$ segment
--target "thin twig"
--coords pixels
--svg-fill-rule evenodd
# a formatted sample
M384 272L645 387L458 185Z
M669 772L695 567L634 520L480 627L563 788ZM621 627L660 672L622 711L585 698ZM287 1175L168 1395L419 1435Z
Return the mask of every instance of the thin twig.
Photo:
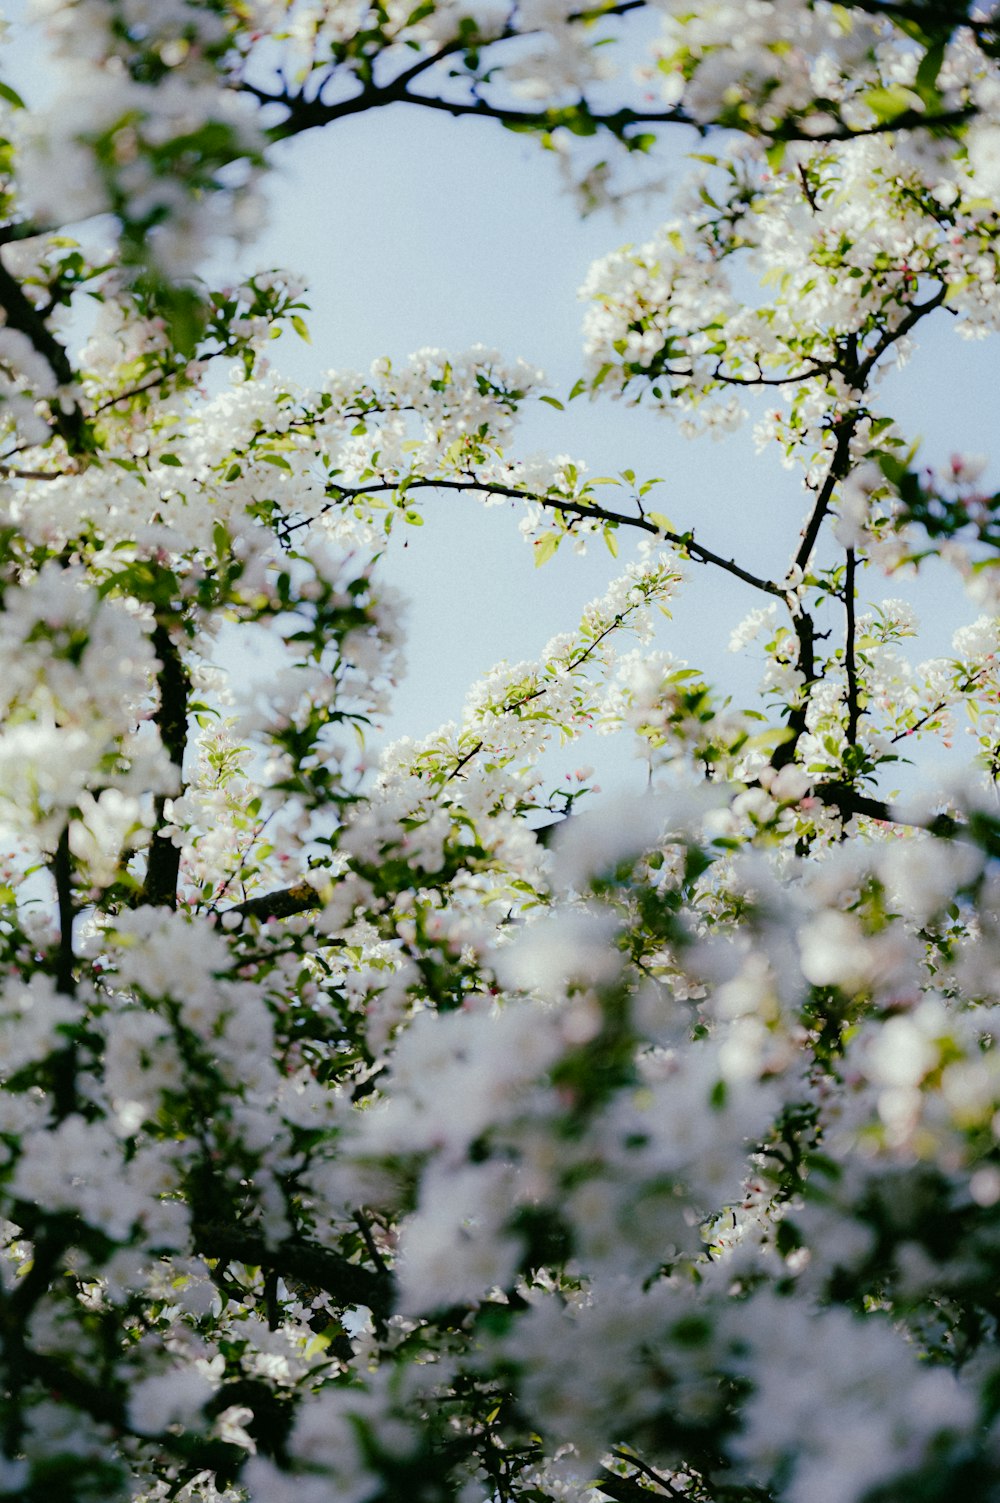
M390 1277L390 1272L374 1239L371 1229L371 1222L361 1209L354 1212L354 1219L360 1230L369 1256L379 1272L386 1277Z
M671 1483L653 1468L633 1454L620 1449L614 1449L611 1454L618 1459L636 1467L639 1472L646 1476L665 1492L668 1497L675 1498L680 1498L684 1497Z
M754 574L730 559L725 558L695 540L692 533L681 534L658 526L643 515L636 516L613 511L594 502L586 502L528 491L504 484L477 480L471 477L459 480L432 478L409 481L405 490L426 489L501 496L528 503L536 503L548 509L586 520L594 519L618 526L635 528L677 546L694 561L717 567L759 590L782 600L787 591L782 585ZM335 487L336 497L320 510L320 514L369 495L399 490L400 482L384 481L356 487ZM309 518L287 524L285 531L290 533L309 525Z

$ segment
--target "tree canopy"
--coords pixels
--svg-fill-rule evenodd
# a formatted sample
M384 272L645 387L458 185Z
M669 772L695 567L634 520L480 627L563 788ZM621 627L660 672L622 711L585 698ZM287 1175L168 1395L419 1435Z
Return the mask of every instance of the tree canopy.
M335 0L35 0L51 50L51 97L30 113L0 53L0 1391L0 1498L24 1503L640 1503L933 1503L1000 1498L1000 598L1000 529L985 457L961 452L930 470L878 391L910 357L935 323L977 341L1000 324L1000 13L950 0L770 0L369 4ZM212 286L205 267L228 236L252 246L275 143L340 121L384 106L441 112L534 136L587 211L636 191L661 192L666 222L647 243L612 251L588 275L584 352L571 400L640 402L696 439L755 419L761 455L799 474L805 515L772 574L704 541L643 476L596 477L559 451L560 400L518 352L431 350L297 387L271 358L276 332L308 333L308 291L280 270ZM641 544L582 615L529 662L502 663L471 690L461 719L367 761L356 753L401 674L406 613L381 564L442 494L514 510L539 566L561 549ZM730 698L652 641L652 621L712 570L748 600L732 646L763 649L764 681ZM540 758L598 728L640 748L650 788L633 799L546 793ZM923 656L914 610L891 589L937 560L951 569L967 615L947 656ZM226 656L231 637L269 644L272 678L246 686ZM663 140L696 132L688 175L657 190ZM974 751L941 784L923 766L961 727ZM536 409L551 419L551 457L522 454L517 423Z

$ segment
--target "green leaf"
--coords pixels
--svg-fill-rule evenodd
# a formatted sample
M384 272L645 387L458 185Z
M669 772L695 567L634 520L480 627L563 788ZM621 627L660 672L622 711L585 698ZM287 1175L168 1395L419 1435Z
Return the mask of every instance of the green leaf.
M558 534L548 533L535 540L533 544L535 566L540 567L550 559L558 550L560 539Z
M181 459L175 454L169 452L159 455L159 462L164 465L175 467L180 467L182 463Z
M560 411L564 411L564 406L562 402L556 398L550 395L541 395L540 400Z
M671 520L663 513L656 511L652 511L647 514L650 521L660 530L666 533L677 534L678 530Z
M888 124L900 116L912 111L923 112L924 102L918 93L902 85L893 85L868 90L860 97L876 117L880 124Z
M877 456L877 462L883 474L891 484L898 487L907 473L906 466L893 456L883 452Z
M283 456L271 453L265 453L257 456L260 460L285 471L291 473L292 467L288 461Z
M24 102L20 95L12 88L7 84L0 82L0 97L18 109L23 109L26 107Z
M204 334L207 310L196 292L191 288L172 286L163 286L156 289L162 299L161 310L167 326L168 336L178 352L187 357L193 356L199 341Z
M291 318L292 327L302 340L308 344L311 344L311 336L307 325L304 319L298 314L293 314Z
M943 37L928 48L917 70L914 82L916 89L928 104L936 102L937 96L936 83L944 59L945 49L945 40Z
M610 525L606 525L603 530L604 540L610 554L614 557L618 557L618 546L614 527Z

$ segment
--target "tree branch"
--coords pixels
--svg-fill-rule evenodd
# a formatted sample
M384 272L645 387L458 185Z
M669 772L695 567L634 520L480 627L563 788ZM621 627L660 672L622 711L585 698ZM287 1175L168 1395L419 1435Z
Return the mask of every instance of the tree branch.
M812 511L802 532L801 541L793 561L794 567L805 574L823 522L828 512L836 487L846 476L850 468L850 444L860 418L860 412L856 410L845 415L836 426L837 437L832 459L822 486L817 494Z
M58 991L67 996L75 996L77 988L73 935L76 907L73 897L71 853L69 843L69 828L68 823L59 838L51 865L51 869L56 888L60 932L56 960L56 986ZM77 1045L71 1038L51 1056L51 1085L54 1119L60 1122L77 1110Z
M643 515L635 516L617 512L596 503L581 502L523 490L500 483L491 483L470 478L466 480L424 479L409 481L406 490L434 490L497 495L524 502L533 502L551 510L586 520L591 519L640 530L673 544L694 561L719 568L757 589L783 600L787 592L783 586L746 570L732 559L727 559L694 540L693 532L682 534L660 528ZM335 487L336 497L321 509L320 514L365 496L399 490L400 482L385 481L357 487ZM308 525L310 518L288 524L284 530L288 534Z
M16 279L7 268L0 255L0 305L5 315L6 326L24 334L38 353L47 363L58 385L69 388L75 383L75 373L64 346L55 337ZM86 424L80 409L76 403L65 413L55 401L51 406L52 429L63 438L72 453L88 447L86 440Z
M217 912L217 918L222 919L230 915L237 915L241 920L254 919L264 924L270 919L282 919L323 907L325 900L316 887L306 882L300 882L288 887L255 897Z
M505 124L552 129L565 122L567 117L581 112L594 126L606 128L621 138L632 125L660 123L698 124L678 108L662 111L624 110L603 114L594 113L582 97L575 107L525 110L490 104L476 94L477 80L471 73L467 80L473 99L451 102L438 96L415 93L410 86L440 63L460 53L479 52L540 33L541 27L521 27L507 22L494 36L473 37L457 36L417 60L383 84L365 81L351 97L326 103L322 93L336 73L336 67L328 71L311 99L301 89L295 94L286 87L272 92L243 79L237 87L257 100L263 106L279 106L287 111L286 118L267 132L272 143L365 111L397 103L444 111L454 116L471 115L495 119ZM585 6L565 17L569 23L586 23L646 8L647 0L620 0L620 4Z
M179 650L165 622L158 619L152 635L153 646L161 665L157 680L161 700L155 717L164 748L181 779L187 739L187 709L190 690L190 677ZM181 851L164 833L166 796L158 794L155 801L155 826L150 845L143 899L146 903L176 907L178 878Z
M638 1472L644 1475L669 1497L676 1499L683 1499L691 1495L681 1493L665 1478L653 1468L628 1451L616 1448L612 1453L616 1458L636 1468Z
M848 721L846 737L848 745L855 746L857 742L860 713L855 641L856 637L856 556L853 548L848 548L846 554L847 559L845 575L844 598L846 619L845 659Z
M807 728L807 716L811 687L816 680L815 671L815 627L812 616L806 611L800 609L792 613L792 625L798 641L798 668L804 679L801 702L790 709L787 724L790 736L777 747L771 759L771 766L777 769L789 764L794 760L799 740Z
M72 891L72 870L69 840L69 829L68 824L60 835L51 865L51 870L56 888L58 913L60 929L56 971L57 989L65 995L72 996L76 990L76 981L74 969L73 928L76 913Z
M903 818L886 802L863 794L843 783L831 782L814 785L811 795L819 801L836 809L844 818L859 815L884 823L922 830L939 838L953 839L972 834L968 826L946 814L938 814L928 821L911 820ZM1000 853L1000 839L985 843L980 841L992 856Z
M906 336L924 317L943 306L949 287L943 283L934 295L922 304L913 304L907 313L895 328L885 330L875 346L853 372L847 373L852 384L859 391L864 389L877 362L898 340Z
M294 1279L327 1293L341 1306L366 1306L377 1319L385 1320L392 1311L393 1283L391 1276L383 1271L373 1272L318 1243L306 1240L288 1240L275 1245L253 1230L223 1223L203 1222L193 1226L194 1242L201 1256L226 1262L235 1261L278 1273L281 1277Z

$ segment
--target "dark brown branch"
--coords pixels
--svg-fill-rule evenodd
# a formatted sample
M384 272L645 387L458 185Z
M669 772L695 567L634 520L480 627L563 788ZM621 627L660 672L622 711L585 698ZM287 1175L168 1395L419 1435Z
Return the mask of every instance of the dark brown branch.
M818 801L837 809L843 819L859 815L884 823L921 830L939 839L959 840L976 845L994 860L1000 858L1000 828L993 818L974 812L962 820L941 812L928 819L907 819L884 801L862 794L852 787L838 782L816 784L811 793Z
M255 897L221 911L216 917L222 918L235 914L241 919L254 919L264 924L270 919L282 919L323 907L325 900L316 887L306 882L301 882L288 887Z
M593 1484L595 1490L618 1503L650 1503L659 1496L670 1496L662 1492L658 1494L641 1484L633 1478L620 1477L603 1468Z
M948 292L948 285L942 284L934 295L922 304L913 304L898 325L891 329L886 329L871 351L853 372L845 372L856 390L863 390L876 364L892 345L905 336L926 316L943 306Z
M55 337L45 323L40 312L32 303L0 257L0 303L6 315L6 325L24 334L47 363L59 385L70 386L74 382L75 374L65 348Z
M804 574L807 570L811 556L837 486L846 476L850 468L850 445L860 417L860 412L856 410L845 415L837 425L835 448L827 474L815 500L812 511L803 530L800 544L794 558L794 566Z
M943 698L918 718L912 726L898 732L891 737L890 744L894 745L918 732L944 710L948 709L953 701ZM991 672L991 666L988 665L969 677L960 692L965 696L981 685Z
M174 641L166 624L158 619L151 640L161 666L157 678L160 700L155 718L164 748L177 771L180 783L187 740L187 710L190 691L190 678L179 648ZM155 824L150 846L144 890L144 902L175 907L181 851L164 832L166 796L158 795L155 801Z
M5 315L6 326L24 334L49 366L58 385L68 388L75 383L75 373L64 346L55 337L39 311L32 303L17 280L9 271L0 256L0 305ZM55 401L52 405L51 426L64 440L72 452L87 447L85 419L76 403L65 413Z
M743 376L725 372L724 361L720 358L712 370L709 379L724 385L752 387L783 387L829 375L835 367L834 361L816 362L801 371L774 376L765 376L759 362L755 362L759 371L756 376ZM695 373L693 367L660 366L654 362L641 373L657 380L693 380Z
M234 885L242 885L242 879L254 847L259 838L278 811L273 809L263 820L259 820L252 830L241 854L237 868L222 881L213 896L208 906L208 912L217 912L219 904L226 896Z
M811 185L804 165L799 162L798 169L798 173L802 186L804 195L813 213L819 212L815 193Z
M0 462L0 474L7 478L36 481L51 481L64 478L73 471L66 470L50 471L22 470Z
M594 519L618 526L634 528L659 537L679 548L694 561L717 567L759 590L781 599L787 594L784 587L744 569L732 559L727 559L694 540L693 533L681 534L660 528L644 515L635 516L613 511L596 503L580 502L540 493L530 492L502 484L479 481L472 477L463 480L436 479L415 480L408 483L405 490L425 489L498 495L524 502L533 502L554 511L584 519ZM336 497L323 508L324 512L365 496L399 490L399 483L387 481L359 487L335 487ZM288 524L285 530L289 533L310 524L306 520Z
M448 114L455 118L468 116L494 120L506 125L554 129L564 122L568 112L564 109L522 109L491 104L479 97L463 100L448 100L435 95L415 93L407 85L433 63L459 48L446 49L387 83L364 88L348 98L329 102L324 101L321 94L311 99L285 91L270 92L248 82L240 85L241 90L252 95L263 106L280 106L287 111L286 118L270 128L267 134L272 144L364 112L394 104L407 104ZM697 123L682 110L645 111L626 108L603 114L590 112L582 100L580 106L595 127L607 129L620 138L629 128L652 124L680 124L693 126Z
M394 82L366 89L346 99L327 103L320 97L311 99L285 92L271 93L249 84L240 85L263 105L279 105L288 111L286 118L266 133L274 143L360 113L397 103L445 113L454 118L470 117L491 120L516 128L550 131L565 123L569 110L562 108L531 110L492 104L480 97L462 100L443 98L437 95L417 93ZM862 128L839 124L817 133L809 128L809 122L785 121L773 132L759 132L763 138L785 141L836 142L914 129L941 129L963 124L977 113L971 106L930 114L913 109L904 111L889 121L880 120ZM664 110L645 110L627 107L611 112L592 111L582 98L576 108L594 129L604 129L626 142L628 130L645 126L680 125L697 129L703 134L714 127L712 122L699 122L678 106Z
M810 691L816 680L815 663L815 626L812 616L800 608L792 614L792 624L798 643L798 669L803 678L802 695L801 701L790 710L787 725L789 736L776 749L771 759L771 765L778 769L791 763L794 759L799 741L807 727L807 716Z
M847 560L845 573L844 598L846 618L845 661L848 717L846 737L848 745L855 746L857 742L860 712L856 655L856 556L853 548L848 548L846 555Z
M637 1471L649 1479L670 1498L681 1499L686 1496L673 1487L670 1482L653 1468L629 1452L616 1448L612 1453L615 1457L635 1467Z
M72 890L72 871L68 825L60 835L51 865L51 869L56 889L60 932L56 966L57 989L65 995L74 996L76 989L76 980L74 972L73 928L76 912Z
M844 414L835 426L836 442L826 476L815 500L792 565L805 574L837 487L851 470L851 444L862 414L860 407ZM878 361L897 340L903 337L923 318L943 304L947 289L942 285L928 302L914 305L894 329L885 331L863 360L857 361L858 334L848 335L841 370L853 389L861 396ZM790 712L788 724L792 736L778 748L772 760L772 766L781 767L793 760L798 740L805 729L809 694L815 679L814 645L815 631L811 618L800 608L793 613L793 627L799 642L799 668L805 680L802 703ZM858 709L856 678L853 689L853 720L851 714L851 676L854 672L853 617L853 598L848 606L850 643L848 654L849 727L854 731L848 738L852 745L856 741ZM854 570L849 562L849 589L853 596Z
M370 1219L360 1210L355 1213L354 1218L360 1230L370 1259L380 1273L387 1277L391 1277L389 1270L375 1241L372 1233Z
M91 415L95 417L102 414L118 404L156 389L178 374L176 371L158 372L155 377L106 399L95 407ZM213 358L210 356L202 358Z
M925 112L915 109L906 110L888 120L880 120L870 125L857 127L842 124L820 132L809 131L806 124L800 125L794 122L785 123L773 132L773 139L778 140L824 143L840 142L912 130L933 130L946 129L966 123L977 115L978 111L973 105L934 113Z
M359 113L400 102L460 115L475 115L496 119L506 124L532 126L545 130L563 123L568 111L561 109L522 110L491 105L476 94L476 80L470 75L467 81L473 98L452 103L435 95L415 94L410 86L446 59L471 50L484 51L537 33L542 28L507 24L493 35L480 38L456 37L415 61L384 83L367 82L351 97L327 103L322 96L327 86L337 75L336 67L326 71L311 98L301 89L295 94L286 87L272 92L243 79L238 87L264 106L277 106L287 111L287 117L269 130L270 140L278 141ZM582 97L577 107L597 126L604 126L620 136L632 125L652 123L697 123L677 109L653 112L623 110L605 115L593 114ZM624 0L607 6L584 6L566 18L569 23L605 19L645 8L648 0Z
M17 1454L23 1435L22 1393L29 1379L29 1365L32 1355L26 1344L25 1335L33 1313L48 1291L66 1250L65 1243L57 1235L43 1235L34 1238L31 1262L24 1275L9 1292L0 1293L0 1341L5 1372L2 1382L4 1393L3 1441L7 1454Z
M51 866L56 889L59 924L59 938L56 959L56 989L67 996L74 996L77 988L73 935L76 907L73 897L72 866L68 824L60 836ZM51 1085L54 1119L60 1123L77 1110L77 1049L75 1041L71 1039L51 1057Z
M887 802L862 794L842 782L819 783L812 789L812 796L827 805L836 808L844 819L859 815L881 822L922 830L939 838L955 839L971 833L968 826L946 814L939 814L926 821L905 819L895 812ZM1000 853L995 840L990 854ZM985 848L990 849L990 841L985 841Z
M480 739L469 751L463 754L450 773L445 781L450 781L461 775L464 769L479 753L483 748L484 742Z
M836 443L828 471L802 535L802 539L794 560L795 565L805 573L823 522L828 512L836 487L846 476L850 469L850 445L861 416L860 409L845 414L835 426ZM943 304L947 291L942 285L931 299L922 304L914 305L894 329L886 330L863 360L855 364L853 350L858 336L851 336L851 348L848 360L841 366L842 372L854 390L861 396L877 363L893 344L907 335L918 322Z
M828 376L834 367L832 362L815 363L805 370L796 373L770 377L764 376L761 370L756 377L745 377L726 373L720 360L713 371L711 379L717 380L724 385L735 385L753 387L783 387L796 384L822 376ZM667 370L666 375L676 374Z
M274 1245L258 1233L243 1227L219 1223L199 1223L194 1228L194 1239L200 1256L225 1262L235 1261L277 1272L281 1277L294 1279L327 1293L341 1306L367 1306L377 1319L386 1319L392 1310L393 1287L391 1276L382 1271L373 1272L318 1243L305 1240L290 1240Z

